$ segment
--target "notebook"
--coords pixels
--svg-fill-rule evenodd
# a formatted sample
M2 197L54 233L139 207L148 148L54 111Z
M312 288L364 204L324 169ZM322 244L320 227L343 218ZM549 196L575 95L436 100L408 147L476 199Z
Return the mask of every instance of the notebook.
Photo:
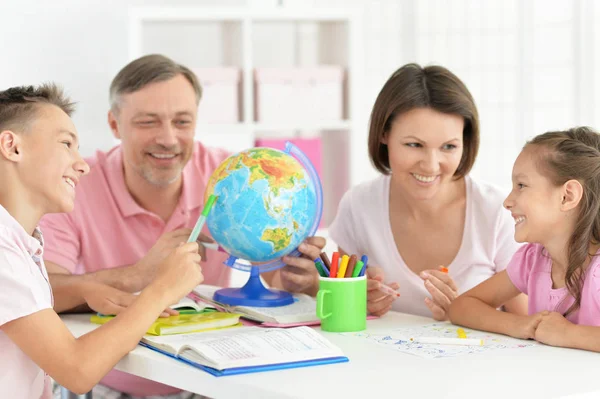
M344 356L341 350L311 328L303 326L288 329L247 327L196 334L187 334L167 336L144 336L141 341L142 345L180 360L199 368L215 376L223 376L334 363L347 362L348 358Z
M150 327L147 331L147 334L156 335L166 335L205 331L215 329L242 326L239 322L240 314L227 313L212 311L205 311L198 313L183 314L162 318L158 318ZM96 315L92 315L90 321L97 324L105 324L116 316Z
M200 312L206 309L211 309L204 303L199 303L188 297L183 297L179 302L175 304L170 306L170 308L176 310L185 312L190 311Z
M316 300L311 296L304 294L294 294L294 302L290 305L275 307L230 306L225 304L219 303L213 300L214 293L222 287L207 285L198 285L192 292L196 298L218 308L219 310L227 312L238 313L242 315L242 317L263 323L267 323L274 326L295 325L299 324L312 325L317 325L321 323L316 314Z

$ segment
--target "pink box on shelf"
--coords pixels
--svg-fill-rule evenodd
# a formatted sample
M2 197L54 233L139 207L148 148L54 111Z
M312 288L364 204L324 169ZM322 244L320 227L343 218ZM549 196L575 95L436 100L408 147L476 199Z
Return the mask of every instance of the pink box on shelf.
M202 87L202 95L199 106L198 115L198 121L206 123L236 123L240 121L240 82L241 72L239 68L233 67L221 67L217 68L198 68L192 69L197 76Z
M320 121L335 121L343 119L344 109L344 69L339 66L322 66L318 67L259 68L255 69L255 117L258 122Z
M283 139L268 139L257 139L255 142L255 146L260 147L267 147L284 150L286 141L289 141L300 149L309 159L317 172L322 185L323 180L322 175L322 144L320 138L305 138ZM324 227L324 219L322 218L319 226L320 228Z

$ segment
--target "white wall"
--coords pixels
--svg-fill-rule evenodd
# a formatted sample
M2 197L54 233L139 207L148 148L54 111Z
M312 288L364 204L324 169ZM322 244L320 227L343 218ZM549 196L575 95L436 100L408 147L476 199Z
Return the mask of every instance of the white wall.
M373 101L384 82L395 69L406 62L437 63L447 66L466 82L473 93L481 113L482 135L481 154L473 174L507 188L512 162L526 138L550 129L560 129L579 124L600 127L600 29L593 25L600 17L600 2L588 0L287 0L280 2L295 6L320 7L357 7L364 17L364 69L362 109L365 128ZM112 0L96 1L56 0L51 2L40 0L7 0L0 2L0 88L21 84L53 80L62 84L79 104L75 121L82 137L82 152L87 155L97 148L107 149L114 143L106 124L108 86L115 73L129 61L128 46L127 7L133 5L231 6L248 4L243 0ZM271 0L249 0L255 6L272 6L279 2ZM364 178L375 175L366 163Z

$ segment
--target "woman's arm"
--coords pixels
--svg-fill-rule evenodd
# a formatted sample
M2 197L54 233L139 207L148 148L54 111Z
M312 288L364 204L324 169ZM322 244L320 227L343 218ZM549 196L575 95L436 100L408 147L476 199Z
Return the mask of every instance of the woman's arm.
M463 294L453 301L450 307L449 314L452 323L466 326L472 328L509 335L518 338L529 339L534 337L537 325L542 315L527 316L499 311L497 308L516 298L520 293L510 280L506 271L502 271Z

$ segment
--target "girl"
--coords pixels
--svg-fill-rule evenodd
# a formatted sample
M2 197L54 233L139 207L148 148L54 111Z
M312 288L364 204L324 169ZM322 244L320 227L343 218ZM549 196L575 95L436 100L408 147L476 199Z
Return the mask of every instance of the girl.
M502 208L503 194L496 188L468 176L475 161L479 144L479 122L477 109L469 91L460 79L443 67L408 64L396 71L385 84L377 98L371 116L369 135L369 153L372 163L383 175L374 180L360 185L346 193L339 206L338 214L330 228L330 235L342 252L367 254L372 265L368 269L368 307L370 314L381 315L392 309L407 313L431 316L438 320L446 320L449 306L456 296L504 269L519 246L512 237L512 221ZM505 305L509 311L526 314L526 299L519 296ZM379 288L384 278L394 282L393 288L400 287L401 298L380 292Z
M450 308L451 322L473 328L501 333L522 339L534 339L549 345L600 351L600 266L598 252L600 245L600 135L589 128L579 127L566 131L550 132L538 136L526 144L513 167L513 190L503 203L515 219L515 239L519 242L528 242L513 257L507 269L459 297ZM498 312L496 308L520 293L529 294L529 316L520 316Z

